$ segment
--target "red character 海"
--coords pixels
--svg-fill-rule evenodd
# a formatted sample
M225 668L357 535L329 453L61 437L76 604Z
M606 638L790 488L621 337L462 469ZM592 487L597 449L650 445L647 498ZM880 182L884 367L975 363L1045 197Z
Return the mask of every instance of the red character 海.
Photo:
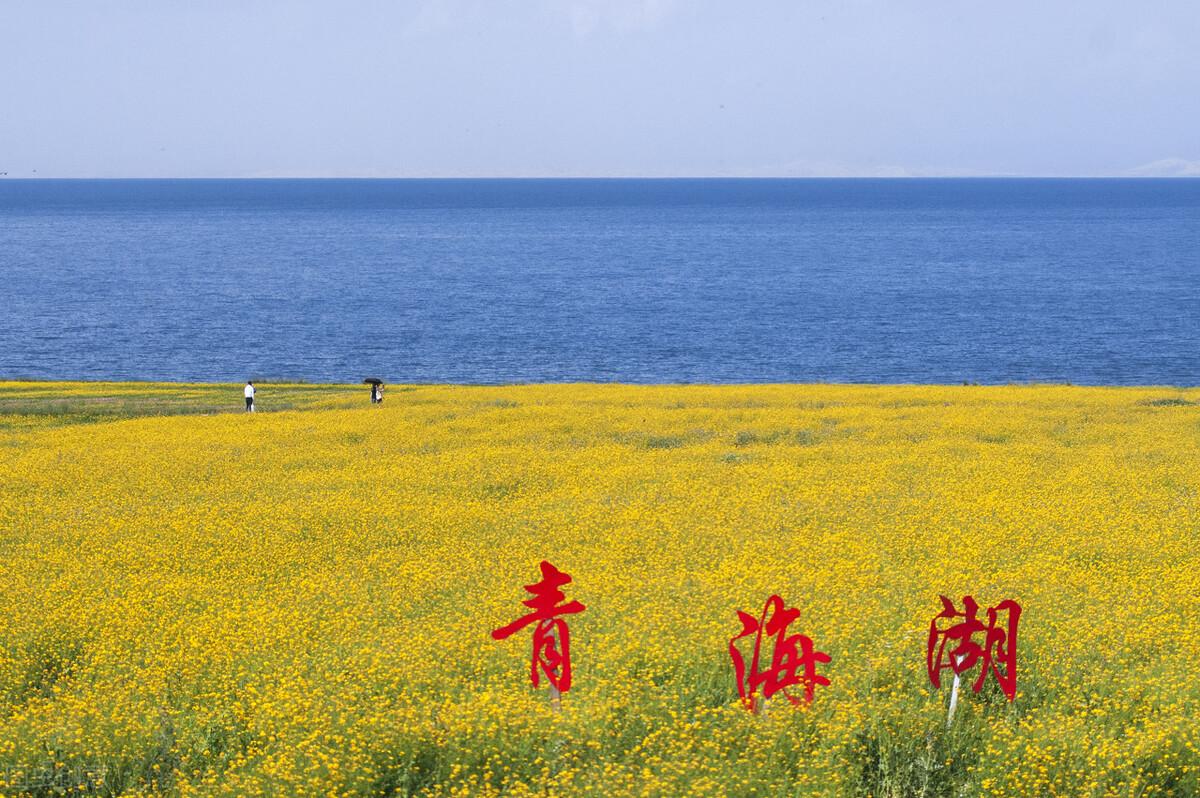
M979 608L977 602L970 596L964 597L964 608L960 613L948 597L940 596L944 609L931 620L927 646L927 671L933 687L940 687L941 671L949 669L957 676L980 664L980 670L972 689L978 694L990 671L994 672L999 685L1010 702L1015 698L1017 675L1017 632L1021 609L1015 601L1005 600L987 610L987 625L977 617ZM951 621L941 626L938 621ZM983 642L975 642L978 635Z
M816 685L829 685L829 680L816 672L818 663L829 663L831 659L828 654L814 650L812 639L801 634L787 635L788 627L799 618L799 609L785 607L783 599L773 594L766 602L761 615L757 618L739 609L738 616L742 624L742 632L730 640L729 652L733 662L739 695L744 705L752 711L757 711L757 695L760 689L764 700L768 700L777 692L781 693L793 704L799 704L801 700L788 694L786 688L801 683L804 688L804 701L811 703ZM753 636L753 646L749 667L737 645L737 641ZM764 637L769 641L769 664L764 666L762 660Z

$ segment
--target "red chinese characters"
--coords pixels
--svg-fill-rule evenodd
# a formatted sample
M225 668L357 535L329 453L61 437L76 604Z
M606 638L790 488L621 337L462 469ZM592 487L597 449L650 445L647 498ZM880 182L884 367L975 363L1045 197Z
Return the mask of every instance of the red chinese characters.
M1005 600L986 610L987 624L978 618L978 603L970 596L964 597L964 608L960 613L948 597L940 596L944 609L933 618L930 625L927 648L927 671L933 687L940 687L941 671L949 669L957 676L980 664L980 670L972 688L975 693L979 692L987 678L989 671L994 672L997 682L1010 702L1015 698L1017 675L1017 632L1021 609L1015 601Z
M763 699L768 700L776 693L781 693L793 704L799 704L801 700L787 693L787 688L796 685L804 685L804 701L812 703L816 685L829 685L829 680L816 672L818 663L829 663L831 659L828 654L815 650L812 639L801 634L787 635L788 627L799 618L799 609L785 607L783 600L774 594L766 602L760 616L756 617L739 610L738 616L742 624L742 632L729 641L729 652L734 666L739 696L748 710L757 711L757 697L760 690ZM753 637L753 645L749 666L738 645L738 641ZM769 645L764 664L763 649L764 641Z
M540 676L544 675L551 686L552 694L568 692L572 681L568 624L561 616L582 612L586 607L576 600L563 604L565 596L559 588L573 581L571 577L545 560L540 565L542 577L539 582L524 587L533 597L523 602L532 612L491 633L494 639L501 641L528 625L536 623L533 636L530 676L534 688L540 686Z

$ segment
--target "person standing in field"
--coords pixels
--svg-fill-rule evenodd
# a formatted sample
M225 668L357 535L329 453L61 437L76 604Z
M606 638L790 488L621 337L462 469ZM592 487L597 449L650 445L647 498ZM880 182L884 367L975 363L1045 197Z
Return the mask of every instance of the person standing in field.
M382 396L383 386L382 382L374 378L369 378L363 382L370 382L371 390L370 400L372 404L381 403L383 398Z
M255 388L252 381L248 381L245 386L244 390L245 404L245 408L246 412L254 412L255 410L254 404Z

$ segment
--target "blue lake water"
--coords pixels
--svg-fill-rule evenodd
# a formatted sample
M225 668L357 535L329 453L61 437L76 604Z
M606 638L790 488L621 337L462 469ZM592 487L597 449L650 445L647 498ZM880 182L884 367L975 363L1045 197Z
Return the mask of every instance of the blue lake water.
M922 383L1048 381L1090 384L1200 384L1200 180L310 180L0 181L0 378L357 381L370 374L394 382L620 381L631 382L851 382Z

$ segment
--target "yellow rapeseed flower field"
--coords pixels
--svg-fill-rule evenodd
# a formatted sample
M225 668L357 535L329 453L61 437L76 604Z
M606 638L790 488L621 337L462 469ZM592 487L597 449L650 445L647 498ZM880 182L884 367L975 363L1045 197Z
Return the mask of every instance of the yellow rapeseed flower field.
M1200 391L1063 387L623 386L390 387L383 406L369 406L364 386L260 386L258 414L206 412L241 405L239 386L16 385L0 388L0 794L198 795L939 796L1189 796L1200 792ZM1022 603L1017 698L1011 705L994 685L963 696L953 727L945 729L948 689L932 690L925 673L925 635L942 595L974 595L984 607L1009 597ZM801 611L796 628L833 657L812 706L750 715L739 704L726 644L740 630L737 609L757 613L772 592ZM558 714L528 682L529 634L493 642L489 631L517 617L543 558L574 576L565 593L588 607L570 619L575 682Z

